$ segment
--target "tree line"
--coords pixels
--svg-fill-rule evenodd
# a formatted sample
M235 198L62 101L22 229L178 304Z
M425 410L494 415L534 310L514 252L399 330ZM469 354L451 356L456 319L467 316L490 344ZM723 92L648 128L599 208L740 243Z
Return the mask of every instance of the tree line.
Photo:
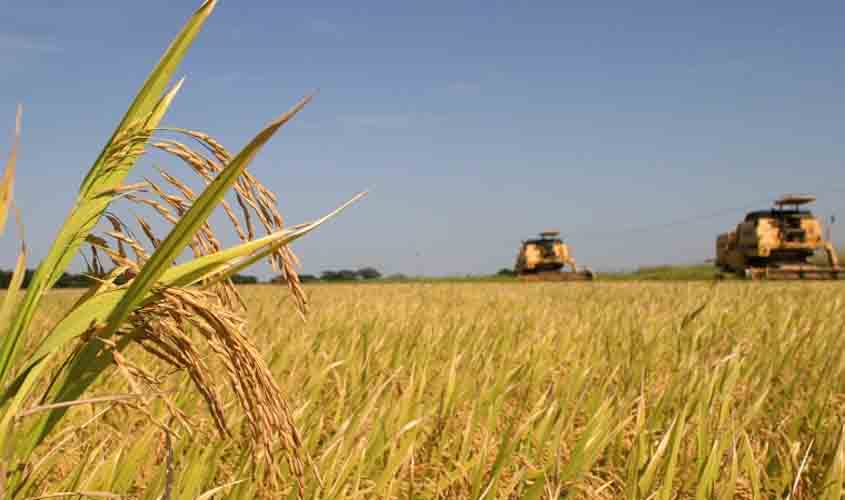
M73 274L64 272L60 277L53 288L86 288L93 283L92 278L84 274ZM13 272L9 270L0 270L0 289L7 289L11 283ZM27 288L34 275L35 269L27 269L22 280L22 288Z
M357 270L351 270L345 269L336 271L332 270L323 271L319 276L308 274L300 274L300 282L327 281L327 282L342 281L373 280L382 278L382 273L372 267L365 267ZM54 288L87 288L93 284L95 279L92 275L83 273L76 274L68 273L63 273L54 286ZM257 276L237 274L231 277L232 283L241 285L262 283ZM12 279L13 271L0 269L0 289L8 289ZM27 269L22 282L22 288L27 288L34 274L35 269ZM269 280L270 283L279 283L285 281L281 275ZM122 284L126 282L126 278L120 277L116 280L116 284Z
M90 274L82 273L75 274L64 272L52 288L87 288L95 282L96 277ZM254 276L236 274L231 278L234 284L254 284L259 283L259 279ZM8 289L12 279L13 271L0 269L0 289ZM35 271L34 269L26 269L21 287L25 289L29 286ZM124 276L120 276L114 282L119 285L124 283L129 279Z
M373 267L365 267L357 270L341 269L343 270L327 270L322 272L319 276L311 274L299 274L299 280L304 283L310 282L321 281L331 282L342 281L374 280L382 278L382 273ZM284 282L284 276L280 275L272 280L274 282Z

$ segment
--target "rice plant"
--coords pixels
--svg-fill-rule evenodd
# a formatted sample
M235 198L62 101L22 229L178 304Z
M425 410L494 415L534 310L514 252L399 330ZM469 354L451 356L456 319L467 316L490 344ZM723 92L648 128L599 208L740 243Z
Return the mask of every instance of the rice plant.
M189 415L179 409L171 396L160 390L164 377L146 364L137 363L126 351L136 344L176 371L188 374L194 389L201 395L222 439L232 435L218 391L221 384L228 384L246 418L251 473L270 489L293 482L303 495L304 458L301 441L284 394L244 330L244 303L228 277L265 258L284 275L300 312L305 312L306 302L295 272L296 260L287 245L320 225L348 204L316 222L287 228L277 208L275 195L245 168L271 137L309 102L310 95L266 126L236 155L206 134L188 129L162 129L159 125L183 81L166 89L176 68L215 6L215 0L207 0L191 17L162 56L81 184L77 200L19 302L17 296L26 262L26 247L22 246L11 287L2 304L3 332L0 348L0 493L9 498L26 497L37 464L34 455L74 405L120 404L149 415L150 422L166 431L168 438L192 431ZM87 269L95 283L45 334L31 323L48 290L86 245L91 250ZM149 146L168 152L188 166L205 184L198 195L173 172L160 170L161 181L130 182L132 170ZM16 121L16 139L0 185L0 230L4 227L12 200L21 110ZM206 219L220 203L242 243L224 249ZM88 397L89 388L111 369L127 381L129 393ZM136 214L131 221L122 203L148 208L172 226L166 235L156 235L147 219ZM165 132L178 134L199 144L199 151L175 140L155 138ZM148 409L158 400L169 410L168 421L157 420ZM215 370L197 344L207 345L219 366ZM232 187L239 213L223 198ZM184 263L178 259L187 247L194 257ZM282 468L274 460L280 453L287 458ZM177 190L168 193L163 184Z

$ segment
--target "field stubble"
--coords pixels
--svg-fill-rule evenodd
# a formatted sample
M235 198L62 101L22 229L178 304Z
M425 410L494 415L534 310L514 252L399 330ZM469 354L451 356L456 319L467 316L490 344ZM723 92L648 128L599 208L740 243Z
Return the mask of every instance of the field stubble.
M307 287L313 306L308 322L300 321L285 290L271 286L243 287L251 335L292 404L294 416L314 465L305 472L306 498L604 498L840 498L845 472L845 438L842 431L845 409L845 287L838 284L657 283L541 284L454 284L318 285ZM122 402L73 408L57 433L40 448L35 492L104 491L140 498L156 498L166 481L168 448L162 429ZM244 420L229 389L219 388L235 440L210 440L215 429L186 376L160 372L164 387L192 422L172 441L173 498L194 498L217 487L214 498L296 495L292 480L285 491L255 491L261 484L252 480ZM52 293L33 327L45 327L76 298L67 293ZM95 392L113 394L130 392L121 376L105 376ZM153 405L152 421L166 419L167 409ZM137 348L125 354L141 364L146 354Z

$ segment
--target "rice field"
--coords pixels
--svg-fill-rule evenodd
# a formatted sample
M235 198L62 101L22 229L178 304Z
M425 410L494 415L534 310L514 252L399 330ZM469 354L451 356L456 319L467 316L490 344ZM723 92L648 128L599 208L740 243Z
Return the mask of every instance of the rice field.
M596 283L576 284L463 283L306 286L312 312L304 323L285 289L267 284L240 289L248 307L248 334L287 399L306 454L303 480L304 498L532 499L585 498L752 498L841 499L845 477L845 287L835 283ZM283 453L273 457L285 480L270 485L252 466L249 427L230 387L216 387L232 437L224 440L189 378L132 345L122 355L142 366L154 366L163 398L151 401L143 413L131 399L88 403L72 407L57 429L36 450L23 496L38 497L59 492L104 492L130 498L233 498L296 498L298 487ZM32 327L45 330L78 298L73 292L49 293ZM132 394L128 380L113 366L91 387L90 396ZM171 400L186 422L175 422L163 401ZM213 364L207 349L200 354Z
M204 132L160 124L183 84L173 74L218 2L204 0L176 34L83 179L77 198L24 291L20 292L31 258L13 196L22 109L18 107L11 149L0 179L0 235L12 217L18 227L18 255L9 285L0 302L0 498L252 499L421 499L740 498L841 499L845 486L845 343L843 332L844 287L836 283L651 283L631 281L580 284L483 282L300 286L296 273L297 259L287 247L365 194L310 223L289 226L277 206L277 196L246 167L272 137L312 99L308 95L268 124L235 154ZM289 285L236 288L230 278L265 258ZM94 284L84 292L63 292L50 289L81 254ZM132 169L151 150L159 150L182 169L159 168L156 180ZM240 242L224 249L208 217L220 209ZM149 220L157 220L167 228L162 235Z

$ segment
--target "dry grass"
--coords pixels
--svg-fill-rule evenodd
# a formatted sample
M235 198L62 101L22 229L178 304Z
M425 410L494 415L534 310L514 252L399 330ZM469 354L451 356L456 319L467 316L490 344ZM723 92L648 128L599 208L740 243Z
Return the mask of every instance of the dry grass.
M315 474L304 474L306 498L478 498L587 498L743 498L822 498L844 479L845 446L841 431L845 409L844 287L834 283L691 284L469 284L316 285L308 289L314 307L310 321L303 328L277 286L256 286L239 290L251 307L247 316L250 334L281 392L291 396L291 414L323 482L321 489ZM63 491L56 478L79 472L79 488L154 499L162 480L164 449L156 457L136 451L158 447L164 434L118 402L62 449L62 457L39 469L38 492ZM176 498L190 498L216 486L251 477L247 460L255 431L247 412L233 409L241 397L237 383L213 387L235 437L229 444L213 444L207 437L219 431L219 423L196 412L204 397L186 389L191 378L159 371L160 390L174 395L174 404L191 422L192 434L174 438ZM297 490L291 482L270 486L247 482L225 489L230 498L249 498L258 493L277 498ZM210 342L196 345L196 356L212 371L226 369ZM124 378L107 376L95 391L109 395L131 392ZM87 423L102 406L72 409L65 431ZM151 417L162 420L171 412L159 401L152 403ZM66 293L51 296L51 309L65 308L71 299ZM131 349L126 356L145 367L144 355ZM128 465L134 472L129 478L119 475ZM276 457L282 470L292 467ZM56 445L59 435L39 453Z

